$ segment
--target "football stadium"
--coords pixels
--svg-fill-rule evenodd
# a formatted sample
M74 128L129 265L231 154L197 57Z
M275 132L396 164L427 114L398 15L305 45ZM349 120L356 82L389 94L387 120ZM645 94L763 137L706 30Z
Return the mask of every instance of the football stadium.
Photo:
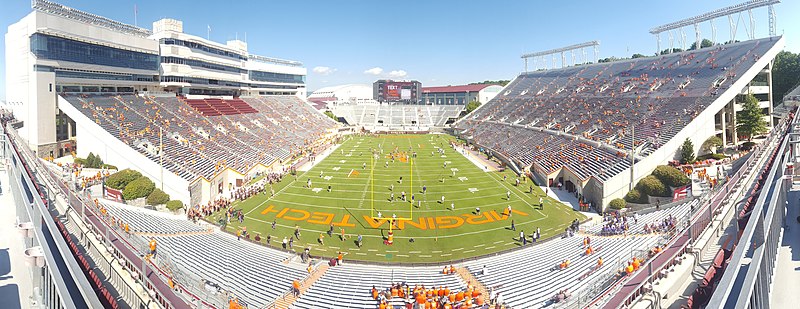
M508 72L508 80L445 86L424 85L420 80L401 80L407 72L369 69L381 77L370 84L346 84L311 89L304 62L260 55L239 37L221 43L190 32L181 19L161 18L144 28L47 0L32 0L30 10L7 27L5 37L5 101L0 104L2 164L0 186L6 241L1 255L5 270L0 307L9 308L661 308L791 308L800 279L800 263L794 253L800 245L800 206L794 164L800 161L800 122L795 118L800 90L800 56L787 51L787 37L775 30L780 0L752 0L705 12L682 7L681 19L648 29L656 39L656 54L600 58L598 40L521 54L522 72ZM730 38L718 38L714 21L730 23ZM755 25L767 24L768 35L757 35ZM710 41L700 29L707 23L713 29ZM314 67L313 71L325 76L336 69ZM754 11L769 17L756 22Z

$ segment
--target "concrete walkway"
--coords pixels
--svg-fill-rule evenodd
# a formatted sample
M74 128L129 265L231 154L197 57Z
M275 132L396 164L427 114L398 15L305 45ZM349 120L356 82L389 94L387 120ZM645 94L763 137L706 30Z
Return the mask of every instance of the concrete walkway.
M772 289L770 306L774 308L792 308L797 306L798 294L797 290L800 285L800 223L798 223L798 216L800 216L800 185L795 184L788 195L789 204L786 213L786 225L782 232L782 237L778 251L778 255L775 264L775 272Z
M0 180L2 191L0 195L0 235L3 235L0 241L0 308L30 308L31 304L29 300L32 293L32 279L29 269L24 260L24 241L22 236L14 227L17 215L15 201L9 185L7 171L3 170L0 173Z

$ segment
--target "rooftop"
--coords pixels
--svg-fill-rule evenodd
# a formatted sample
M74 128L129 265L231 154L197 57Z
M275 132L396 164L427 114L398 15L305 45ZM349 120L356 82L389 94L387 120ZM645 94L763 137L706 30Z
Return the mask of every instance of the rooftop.
M423 87L422 90L423 93L442 93L465 92L476 92L480 91L489 86L495 86L492 84L471 84L469 85L447 86L427 87Z

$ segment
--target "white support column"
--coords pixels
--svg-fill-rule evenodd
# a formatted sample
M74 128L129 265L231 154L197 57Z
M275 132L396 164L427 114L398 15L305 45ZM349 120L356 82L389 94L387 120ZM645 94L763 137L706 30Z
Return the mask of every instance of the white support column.
M709 20L709 21L711 28L712 35L711 42L712 40L712 45L714 45L717 43L716 40L716 28L713 19Z
M657 48L656 55L659 55L661 51L661 42L660 33L656 33L655 36L656 36L657 44Z
M702 41L699 25L698 23L695 23L694 26L696 38L696 48L698 51L701 47L701 39Z
M748 12L750 23L750 28L749 39L755 39L755 20L753 16L752 10L748 10Z
M730 42L734 42L737 30L737 26L734 22L733 17L732 15L728 15L729 24L730 30Z

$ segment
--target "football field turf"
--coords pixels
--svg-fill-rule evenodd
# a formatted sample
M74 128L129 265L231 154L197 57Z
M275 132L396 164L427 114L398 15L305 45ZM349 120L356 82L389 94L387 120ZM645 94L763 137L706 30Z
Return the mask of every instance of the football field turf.
M486 172L450 146L451 136L438 134L425 135L348 136L341 146L306 173L298 171L296 176L288 175L278 184L274 185L275 196L270 199L268 191L232 205L245 213L244 224L232 219L227 231L234 231L245 225L250 235L260 234L261 238L272 237L271 245L279 247L284 237L292 237L296 226L300 228L300 240L295 239L293 247L298 253L309 247L313 256L336 256L340 250L346 254L345 259L397 263L423 263L453 261L520 247L519 234L522 230L529 236L538 227L544 240L561 232L574 219L583 220L585 216L554 200L545 197L543 209L539 208L539 198L544 196L542 190L534 185L530 194L531 179L515 186L516 175L512 172ZM393 216L397 217L392 245L385 245ZM356 247L356 239L359 234L363 236L363 247ZM218 213L209 218L214 222L222 215ZM346 240L341 240L341 229L345 230ZM512 210L511 218L506 214L509 204ZM509 230L513 219L517 231ZM332 236L327 233L333 224ZM377 155L371 157L373 148ZM407 200L401 200L404 192Z

